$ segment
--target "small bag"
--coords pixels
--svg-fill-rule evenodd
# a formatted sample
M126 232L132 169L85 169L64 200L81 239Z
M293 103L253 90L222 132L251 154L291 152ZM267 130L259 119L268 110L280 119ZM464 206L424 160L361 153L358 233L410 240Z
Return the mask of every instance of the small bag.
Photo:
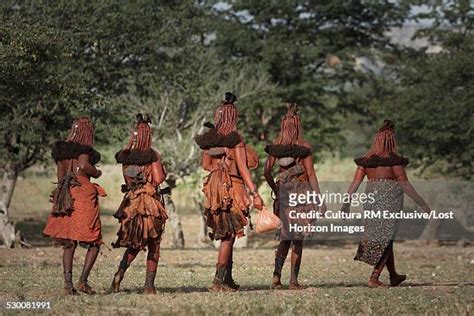
M279 218L271 212L268 211L266 207L263 207L258 213L256 223L256 232L259 233L263 233L278 229L281 227L281 222Z

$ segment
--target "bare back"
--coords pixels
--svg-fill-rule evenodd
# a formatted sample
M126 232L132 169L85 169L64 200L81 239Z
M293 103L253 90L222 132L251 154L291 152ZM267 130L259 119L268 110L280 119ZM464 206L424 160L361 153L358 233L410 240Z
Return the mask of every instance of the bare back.
M393 169L393 166L377 166L379 167L369 168L364 168L365 174L366 174L368 179L370 180L377 179L391 179L395 180L397 177Z
M72 159L62 160L57 162L57 175L58 181L63 178L66 173L67 170L72 170L73 173L78 176L83 176L87 177L91 176L84 172L82 167L81 166L85 163L89 164L89 159L88 155L83 155L78 156L78 159ZM82 157L80 156L86 156L84 157L80 158Z

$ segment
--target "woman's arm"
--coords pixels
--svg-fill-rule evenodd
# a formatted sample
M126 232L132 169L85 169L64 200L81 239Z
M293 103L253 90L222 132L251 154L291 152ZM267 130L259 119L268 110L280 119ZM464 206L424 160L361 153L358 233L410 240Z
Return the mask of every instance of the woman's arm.
M307 157L303 159L303 165L305 169L312 190L313 190L319 195L321 194L318 181L313 162L312 155L308 155Z
M152 163L151 167L152 169L152 173L153 181L157 184L161 184L166 178L166 172L160 160L157 161Z
M203 153L202 160L202 167L203 169L208 171L212 171L212 157L209 155L204 151Z
M103 173L89 162L89 156L86 154L81 154L78 158L78 166L81 171L87 175L94 178L99 178L101 175Z
M267 158L264 169L264 176L267 182L275 194L277 194L277 188L276 184L272 175L272 169L276 161L276 158L272 156L269 155Z
M347 192L349 196L352 196L358 189L364 178L366 174L364 167L358 166L356 170L356 172ZM341 211L347 213L350 211L350 202L343 204Z
M358 166L356 170L356 172L352 181L349 187L348 192L348 193L350 196L356 192L357 192L358 189L363 180L364 180L366 173L364 168L360 166Z
M245 185L251 191L251 195L253 198L253 202L256 209L262 209L263 205L263 201L258 194L256 185L252 181L250 172L247 166L246 151L245 144L242 142L235 147L235 158L238 170L243 179Z
M315 192L316 192L319 197L321 196L321 193L316 173L314 167L312 156L313 155L308 155L307 157L303 159L303 165L307 174L311 189ZM320 211L324 214L327 210L327 208L324 202L323 200L320 206Z
M400 165L397 165L392 167L393 172L396 178L396 179L402 188L404 192L405 193L419 206L421 207L423 211L428 212L430 212L430 208L426 203L422 197L417 193L415 189L409 181L405 171L404 167Z
M153 162L151 166L152 170L152 174L153 180L156 184L160 184L164 181L165 181L167 175L166 170L164 166L161 162L161 158L159 152L156 150L154 150L158 159L156 160L158 161Z

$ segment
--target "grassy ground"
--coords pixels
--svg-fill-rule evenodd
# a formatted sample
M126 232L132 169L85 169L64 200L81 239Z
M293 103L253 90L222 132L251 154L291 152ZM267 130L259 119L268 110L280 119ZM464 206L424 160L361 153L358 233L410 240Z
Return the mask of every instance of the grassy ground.
M123 284L123 293L111 295L105 294L123 252L119 249L109 250L104 247L90 278L91 285L100 292L95 296L62 297L61 249L50 247L50 241L42 237L41 233L50 208L47 197L53 187L51 175L31 172L19 180L12 204L12 215L29 242L35 246L31 249L0 249L0 304L0 313L7 312L4 308L6 301L51 301L53 314L174 314L282 314L289 315L312 314L364 314L368 313L387 314L469 314L473 312L474 294L474 247L424 247L408 242L396 244L395 248L399 272L408 273L408 280L404 287L384 289L368 289L365 285L371 270L369 266L352 260L357 246L353 243L329 245L322 239L304 249L301 282L309 287L302 291L273 291L268 289L272 273L274 251L277 244L271 234L262 236L250 235L250 249L237 249L235 256L235 279L243 286L239 293L219 294L206 292L214 273L216 250L211 247L199 248L197 241L199 217L193 205L192 194L196 190L188 185L182 185L173 193L181 218L186 240L187 250L169 250L169 229L165 234L161 259L157 278L158 296L142 296L139 292L144 282L145 264L145 253L141 253L130 269ZM101 201L101 215L105 241L109 246L119 225L111 216L120 202L119 185L122 181L120 171L116 166L103 166L105 176L99 181L110 195ZM341 180L350 180L355 167L349 160L327 162L318 168L320 181ZM77 249L74 272L75 280L79 276L85 250ZM287 284L289 273L287 265L284 270L284 280ZM388 281L385 273L382 280Z
M51 301L53 313L94 314L173 314L282 314L289 315L312 314L364 314L368 313L387 314L471 314L474 300L474 249L449 247L420 247L400 243L396 248L398 270L408 274L408 281L403 287L384 289L369 289L364 286L371 269L367 265L353 261L354 246L339 248L314 247L305 250L300 281L309 287L302 291L273 291L268 289L272 271L273 252L272 248L237 250L235 256L235 277L242 286L242 290L237 293L219 294L207 292L214 270L215 250L207 249L176 250L164 249L156 282L159 293L155 297L138 294L144 282L144 252L140 255L129 271L123 284L123 293L109 295L105 294L121 254L120 250L106 251L99 259L90 277L91 285L99 290L99 295L91 296L65 297L61 296L61 265L60 250L54 248L16 249L12 251L0 250L2 286L0 290L0 302L22 300ZM80 265L84 256L84 250L80 249L76 256L77 263L74 270L76 278L80 272ZM286 281L289 272L286 266L283 273ZM383 280L388 279L384 273Z

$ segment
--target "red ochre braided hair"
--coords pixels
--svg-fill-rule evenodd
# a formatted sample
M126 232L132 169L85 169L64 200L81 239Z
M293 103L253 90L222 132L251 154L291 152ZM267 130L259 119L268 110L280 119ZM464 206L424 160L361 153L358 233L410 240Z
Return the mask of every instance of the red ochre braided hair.
M233 104L237 101L237 97L231 92L225 92L225 99L222 103L216 110L214 116L214 125L216 130L218 134L225 135L229 134L237 129L238 113L236 106Z
M66 139L67 141L72 142L78 143L84 145L93 146L93 142L94 130L91 120L87 117L78 117L73 123Z
M152 138L151 119L148 113L145 117L139 112L136 116L136 122L134 127L131 133L131 136L128 144L125 149L134 149L142 151L146 150L151 148Z
M287 105L288 110L286 115L281 119L280 129L280 133L274 142L274 144L283 145L295 145L293 144L302 145L305 143L303 136L301 122L297 109L297 105L292 102L288 102Z
M374 141L370 150L363 156L368 158L375 155L382 157L388 157L392 153L397 154L397 146L395 134L394 130L395 124L390 120L385 119L382 127L381 127L376 134Z

